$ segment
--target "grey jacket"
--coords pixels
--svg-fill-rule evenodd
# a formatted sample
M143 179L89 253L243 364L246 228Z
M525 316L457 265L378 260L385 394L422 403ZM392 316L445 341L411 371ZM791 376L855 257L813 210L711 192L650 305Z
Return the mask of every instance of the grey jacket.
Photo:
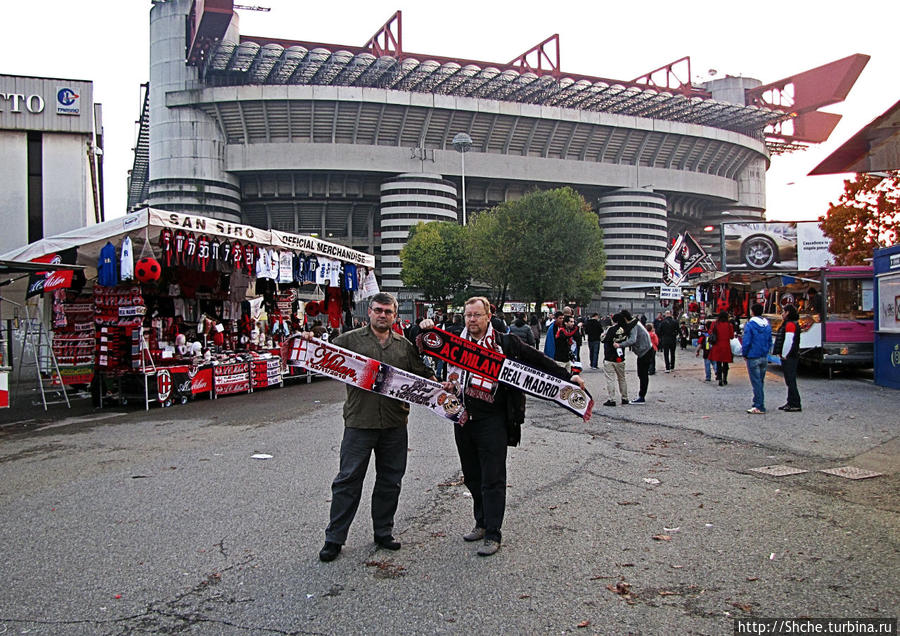
M622 345L624 347L631 347L632 351L640 358L652 349L652 344L648 333L645 327L641 324L639 320L635 319L635 323L632 327L629 335Z

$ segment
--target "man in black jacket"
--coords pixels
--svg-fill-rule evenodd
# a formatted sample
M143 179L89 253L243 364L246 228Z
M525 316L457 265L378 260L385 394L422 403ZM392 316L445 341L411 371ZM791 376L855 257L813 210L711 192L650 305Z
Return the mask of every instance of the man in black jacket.
M597 370L599 362L599 353L604 329L599 319L599 314L594 312L584 324L584 331L587 336L589 348L589 360L590 368Z
M518 445L517 435L525 414L525 395L517 389L498 382L486 387L470 372L457 373L455 367L450 367L445 389L461 394L467 416L465 423L454 425L455 440L461 463L465 484L472 496L475 527L462 537L466 542L483 541L476 553L480 556L490 556L498 551L502 539L501 530L506 500L506 465L507 445ZM514 335L498 334L491 324L490 302L485 297L474 297L466 301L464 308L465 328L461 336L488 348L499 351L508 357L573 383L584 389L584 382ZM422 329L433 327L432 321L422 321Z
M659 338L659 346L663 350L665 365L665 372L668 373L675 369L675 354L678 332L678 324L673 317L671 311L666 311L664 317L657 330L657 334Z

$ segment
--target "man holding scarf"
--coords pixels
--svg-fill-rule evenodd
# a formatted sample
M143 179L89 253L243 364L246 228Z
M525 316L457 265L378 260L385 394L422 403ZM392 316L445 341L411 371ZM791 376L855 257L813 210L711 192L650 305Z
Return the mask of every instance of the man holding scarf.
M461 395L466 414L454 428L455 440L466 485L472 496L475 527L462 538L468 542L483 541L477 551L478 556L490 556L497 552L502 541L501 528L506 504L506 467L507 445L517 445L518 439L508 436L508 422L518 426L524 421L525 395L515 388L450 365L445 389ZM573 383L584 389L584 381L558 365L550 358L533 349L513 335L495 333L491 323L490 301L483 297L474 297L466 301L464 308L465 327L461 336L489 349L501 352L507 357ZM432 321L426 320L421 325L424 330L433 327Z
M371 455L374 450L376 466L371 508L375 543L382 548L396 551L402 546L393 536L394 515L397 509L402 480L406 469L408 449L407 422L410 404L364 390L348 384L346 401L343 412L345 426L340 451L340 469L333 482L329 524L325 532L326 541L319 554L320 561L333 561L339 554L361 500L363 485ZM432 370L425 366L413 344L392 329L397 317L397 302L392 295L382 292L371 297L368 310L369 325L342 334L332 341L336 345L434 381ZM307 333L303 335L308 341L313 334Z

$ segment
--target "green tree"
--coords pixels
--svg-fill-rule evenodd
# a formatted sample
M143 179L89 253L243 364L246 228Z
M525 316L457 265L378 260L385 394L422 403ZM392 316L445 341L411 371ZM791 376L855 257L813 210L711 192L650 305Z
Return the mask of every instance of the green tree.
M408 241L400 254L402 266L401 275L404 285L417 288L421 291L426 301L444 304L461 290L466 287L470 278L470 271L465 228L455 223L442 222L420 223L410 229Z
M540 303L548 299L576 300L583 303L601 291L605 273L605 257L602 246L603 235L595 214L582 196L569 187L533 192L518 200L507 202L481 213L470 227L472 252L478 256L473 263L473 275L496 289L498 305L504 302L510 291L524 299Z
M871 257L874 248L892 245L897 241L900 224L900 171L892 171L887 178L864 173L844 182L844 190L837 204L831 203L828 212L818 219L823 233L831 240L830 249L837 265L856 265L865 264L865 259Z

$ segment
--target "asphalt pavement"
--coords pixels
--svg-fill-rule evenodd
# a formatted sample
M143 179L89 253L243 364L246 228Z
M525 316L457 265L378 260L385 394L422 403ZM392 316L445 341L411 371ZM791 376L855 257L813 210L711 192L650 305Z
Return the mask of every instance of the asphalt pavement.
M597 405L589 423L548 403L530 399L522 445L510 450L508 500L503 547L494 557L482 558L460 536L472 527L471 500L462 482L450 424L415 407L410 420L409 464L394 530L403 548L396 552L375 549L367 499L371 490L371 468L363 501L342 554L332 564L319 561L341 433L344 387L328 380L145 412L132 407L95 410L86 402L48 413L24 404L0 417L0 633L91 634L178 633L205 634L550 634L732 634L734 618L795 617L898 617L900 556L900 392L879 388L863 376L800 376L803 413L782 413L785 387L777 370L766 375L768 415L749 415L750 385L740 360L734 365L726 388L703 381L702 361L679 349L674 373L664 374L660 355L645 405L602 407L606 392L602 371L583 374ZM819 471L847 465L883 474L853 481ZM751 470L775 464L807 472L777 477ZM638 386L630 358L629 388Z

